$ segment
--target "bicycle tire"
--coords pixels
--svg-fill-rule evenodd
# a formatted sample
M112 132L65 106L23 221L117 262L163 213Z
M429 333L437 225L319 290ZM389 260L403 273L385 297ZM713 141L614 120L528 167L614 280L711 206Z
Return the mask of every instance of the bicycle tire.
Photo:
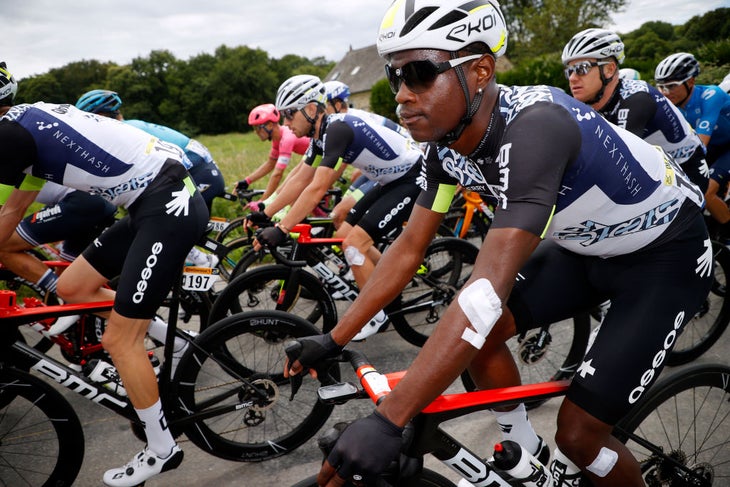
M417 274L404 289L394 303L386 309L389 318L398 334L410 343L419 347L423 345L439 320L441 312L450 304L458 291L469 278L479 249L465 240L454 237L436 238L426 250L424 261Z
M0 370L0 437L2 441L0 452L0 484L18 487L27 486L61 487L73 485L82 465L84 454L84 442L83 429L78 417L69 402L51 385L23 371L7 366Z
M617 426L613 435L627 445L641 465L643 475L648 485L692 486L697 485L727 485L730 478L730 388L730 366L701 363L683 367L660 379ZM705 484L695 483L672 466L666 455L705 478ZM629 437L629 433L635 433L642 443L647 442L667 455L654 454Z
M208 325L217 322L227 316L247 311L262 310L277 310L289 312L305 319L324 332L331 330L337 324L337 312L334 301L317 277L305 271L298 272L299 282L295 290L288 291L288 295L282 298L281 291L285 290L290 281L293 269L284 265L264 265L243 273L229 282L216 298L211 309Z
M283 351L284 344L293 338L318 334L318 330L310 323L294 315L278 311L243 313L226 318L212 326L199 335L181 360L176 373L176 390L179 401L177 412L172 412L173 416L226 405L243 406L222 414L214 414L185 428L186 436L201 449L217 457L233 461L256 462L284 455L306 442L316 434L329 417L334 406L318 402L317 389L327 378L314 379L305 373L300 391L290 401L291 389L289 380L283 377L285 355ZM238 377L244 377L268 393L265 400L257 399ZM340 377L338 365L330 369L331 378L337 382Z
M239 216L230 220L225 228L215 235L214 239L219 242L226 244L231 241L247 236L247 232L244 226L244 222L248 215L243 216Z
M711 290L701 309L687 324L666 360L667 365L676 366L688 363L698 358L713 346L726 330L730 321L730 295L727 291L727 287L730 283L730 250L721 243L712 241L713 251L715 259L713 268L714 280Z
M419 486L428 487L455 487L456 485L445 477L438 473L425 467L416 477L398 483L399 486L410 486L415 487ZM292 487L317 487L317 475L313 475L291 486ZM375 485L379 487L386 487L392 484L385 482L377 482ZM353 487L352 482L345 482L344 487Z

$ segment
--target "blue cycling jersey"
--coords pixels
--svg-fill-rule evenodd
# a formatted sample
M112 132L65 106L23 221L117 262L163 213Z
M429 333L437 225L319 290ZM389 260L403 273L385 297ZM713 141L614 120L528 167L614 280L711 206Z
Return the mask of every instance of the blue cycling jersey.
M717 86L707 85L696 85L684 107L680 108L683 114L698 134L711 137L708 147L725 145L730 143L730 95Z

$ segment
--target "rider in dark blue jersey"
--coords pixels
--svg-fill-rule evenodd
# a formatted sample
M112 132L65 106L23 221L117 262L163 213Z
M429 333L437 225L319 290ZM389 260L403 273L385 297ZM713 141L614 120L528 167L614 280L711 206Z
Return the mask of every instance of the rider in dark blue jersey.
M494 221L484 240L471 277L447 311L402 380L380 403L375 413L348 426L320 471L318 485L334 486L355 475L367 482L399 456L402 427L468 368L479 388L519 385L520 379L506 341L517 333L574 316L610 298L612 303L595 341L583 360L561 405L555 442L559 448L595 486L644 486L639 464L625 446L611 436L614 424L641 398L660 373L667 350L704 300L711 284L712 250L702 216L703 194L662 150L606 120L591 108L556 88L544 86L508 87L496 84L495 59L506 51L507 29L500 8L494 1L417 0L393 3L383 19L378 36L378 50L387 59L386 71L407 128L416 140L437 142L429 146L420 182L422 190L404 232L386 252L362 292L331 333L305 339L302 357L288 372L296 373L322 356L339 351L380 306L391 301L411 278L459 185L497 201ZM517 441L530 452L541 453L542 445L522 409L496 411L503 435ZM457 464L468 482L480 485L498 485L494 479L463 461Z
M114 300L114 306L108 317L102 343L112 358L128 396L145 428L147 446L127 464L104 474L104 484L114 487L131 487L180 464L184 455L168 429L160 400L156 377L145 348L144 338L152 318L177 278L187 253L205 231L209 214L203 199L182 163L183 153L179 148L120 121L84 112L66 104L35 103L15 106L3 111L0 121L0 145L3 149L0 170L0 183L14 187L0 210L0 245L10 237L45 181L50 181L81 191L101 196L114 206L123 206L129 214L100 235L58 278L57 294L68 303ZM105 287L106 282L119 275L116 292Z
M562 59L572 95L601 113L606 119L651 143L662 147L682 168L692 181L704 192L708 186L709 169L705 160L705 146L678 108L655 88L644 81L636 79L620 79L618 66L624 61L624 44L616 33L604 29L590 28L575 34L563 49Z
M52 183L46 183L35 201L45 206L38 211L24 218L10 237L0 248L0 262L17 275L37 285L41 292L55 293L58 275L28 250L43 244L63 241L59 247L61 258L70 261L74 260L99 233L113 222L116 207L98 195L93 195ZM0 66L0 110L3 114L12 106L17 88L17 83L4 62ZM4 186L0 191L7 197L12 190L12 186Z

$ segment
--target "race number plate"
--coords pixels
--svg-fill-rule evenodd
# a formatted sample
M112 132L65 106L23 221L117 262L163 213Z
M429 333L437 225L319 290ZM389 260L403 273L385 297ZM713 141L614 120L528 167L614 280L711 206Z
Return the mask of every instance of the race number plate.
M185 266L182 278L182 288L189 291L209 291L219 279L220 270L216 268Z

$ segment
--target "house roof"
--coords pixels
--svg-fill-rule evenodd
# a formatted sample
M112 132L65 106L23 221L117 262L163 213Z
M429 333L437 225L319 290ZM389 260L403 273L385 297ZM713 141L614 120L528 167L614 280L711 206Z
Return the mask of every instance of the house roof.
M369 92L374 84L378 81L385 78L384 66L386 61L378 54L376 44L357 49L350 49L325 77L323 81L330 81L337 80L345 83L353 94L365 92ZM507 71L512 68L512 63L503 55L497 60L496 67L497 72Z
M344 56L325 77L325 81L330 81L337 80L347 84L350 89L351 93L368 92L377 81L385 78L385 74L384 70L385 60L378 55L377 49L375 43L373 45L357 49L350 49Z

